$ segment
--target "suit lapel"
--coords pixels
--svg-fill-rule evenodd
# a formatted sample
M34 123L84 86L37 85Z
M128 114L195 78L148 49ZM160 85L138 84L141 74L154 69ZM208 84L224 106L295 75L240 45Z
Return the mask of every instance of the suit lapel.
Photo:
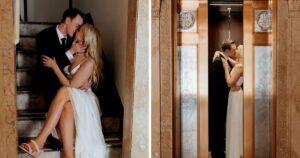
M53 47L54 45L55 50L61 50L61 48L62 48L59 40L60 40L58 37L56 30L56 26L57 28L56 24L55 26L53 26L51 30L51 34L48 36L52 38L49 40L53 42Z

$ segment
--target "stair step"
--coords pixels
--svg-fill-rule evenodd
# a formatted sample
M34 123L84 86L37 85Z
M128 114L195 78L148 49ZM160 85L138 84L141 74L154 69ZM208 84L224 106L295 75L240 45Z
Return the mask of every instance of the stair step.
M33 37L37 35L40 31L46 28L50 27L54 25L54 23L47 24L43 23L30 23L32 24L26 23L22 23L24 24L20 24L20 35L23 36L33 36Z
M45 118L45 116L46 110L19 110L17 111L18 117L19 122L21 120L44 120Z
M42 110L46 109L46 108L42 94L39 94L37 91L36 93L32 87L17 87L17 106L18 110L31 110L29 111L36 110ZM119 129L123 127L121 127L122 120L117 116L113 115L107 115L103 114L102 118L103 130L105 133L118 132L119 132L123 129Z
M40 94L33 92L33 90L28 89L20 90L22 88L17 88L20 89L17 92L17 109L20 110L38 110L45 109L46 107L45 105L43 96Z
M19 48L21 50L32 52L35 51L35 37L20 37Z
M61 157L62 152L60 151L47 151L40 154L40 157L43 158L62 158L62 155ZM122 148L108 148L109 155L108 158L122 158ZM24 152L19 153L19 157L17 158L31 158L33 157L29 155Z
M17 68L16 70L16 74L17 78L16 79L17 87L28 87L32 86L33 82L34 74L35 76L35 71L31 69L27 68Z
M44 123L46 110L44 109L42 110L18 110L18 133L19 137L36 137L38 133L42 128ZM115 117L112 117L106 116L101 118L101 121L103 130L105 137L111 138L108 140L115 140L115 138L119 138L121 137L120 133L119 124L119 118Z
M21 50L17 51L16 58L16 67L19 68L29 68L33 70L36 68L37 58L36 52L24 51L19 51Z
M59 151L48 150L50 151L46 151L40 154L39 156L42 158L61 158L62 156L61 157L61 152ZM19 149L19 153L18 158L31 158L33 157L23 151L20 151Z
M113 137L107 136L109 137L105 137L106 146L109 147L122 147L122 139L119 137ZM28 141L33 139L36 137L19 137L18 140L19 144L26 142L28 142ZM45 144L45 149L50 150L52 149L49 149L49 143L47 140Z
M18 134L19 137L36 137L42 129L42 128L44 124L44 120L21 120L17 122Z
M107 147L108 151L108 158L122 158L122 146L118 147L111 147L109 146ZM40 157L43 158L62 158L63 150L61 151L57 151L49 149L40 154ZM24 152L25 151L19 150L19 154L18 157L21 158L32 158L32 157Z
M36 137L40 131L41 131L44 124L45 119L44 116L40 116L36 117L32 116L28 116L28 117L17 118L20 120L17 123L18 132L18 136L21 137ZM103 121L104 120L106 120L106 118L102 118L102 125L103 129L104 136L109 138L109 140L116 140L116 138L121 138L121 136L119 132L119 126L115 125L110 122L106 121ZM108 135L113 134L114 137L109 137L110 136Z
M17 87L17 93L35 93L35 91L33 87Z
M101 120L103 131L105 133L116 133L121 132L119 131L123 129L119 129L120 127L120 122L119 118L115 117L102 117Z

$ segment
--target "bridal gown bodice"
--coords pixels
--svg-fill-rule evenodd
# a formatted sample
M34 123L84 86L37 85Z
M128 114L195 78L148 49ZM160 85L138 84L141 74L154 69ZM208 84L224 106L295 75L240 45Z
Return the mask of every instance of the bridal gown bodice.
M75 158L107 158L107 151L104 137L102 132L102 128L100 116L100 111L99 102L97 96L92 92L91 88L86 89L88 90L83 90L75 88L69 87L68 90L70 98L71 103L73 107L74 115L75 128L76 132L75 141ZM65 72L70 80L76 73L80 68L80 64L79 64L69 71L69 65L64 68Z
M235 91L230 90L229 94L228 103L227 113L226 122L226 158L239 158L243 157L243 92L241 87L239 90ZM244 77L240 76L235 85L240 87L243 83L243 78ZM240 66L242 65L238 65L236 66Z
M241 86L243 83L243 77L242 76L237 80L236 84L237 86Z

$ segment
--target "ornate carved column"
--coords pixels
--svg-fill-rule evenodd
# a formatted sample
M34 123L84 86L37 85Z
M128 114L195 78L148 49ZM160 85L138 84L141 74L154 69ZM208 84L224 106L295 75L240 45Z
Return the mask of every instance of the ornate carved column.
M0 0L0 61L0 157L6 158L10 158L17 157L17 144L16 113L16 87L15 60L15 56L14 54L15 50L13 38L13 5L12 1L8 0Z
M160 48L159 46L160 66L160 98L161 130L161 158L172 158L173 156L173 125L173 54L174 46L173 42L174 37L173 26L173 14L172 5L174 0L165 0L161 1L159 33L159 42Z
M152 68L152 109L152 117L151 115L152 123L152 157L172 158L174 150L174 138L173 131L174 125L173 118L174 120L173 109L173 57L174 45L173 10L173 6L176 0L152 0Z

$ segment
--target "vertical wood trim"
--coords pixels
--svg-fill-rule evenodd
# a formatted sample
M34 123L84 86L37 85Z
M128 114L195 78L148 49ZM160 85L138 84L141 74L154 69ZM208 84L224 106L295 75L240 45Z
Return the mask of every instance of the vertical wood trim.
M175 129L174 136L174 157L177 158L181 157L181 118L180 93L180 74L179 67L178 48L177 50L178 45L177 42L178 44L177 24L178 26L177 22L179 9L177 6L179 5L179 2L176 0L174 0L173 5L173 20L174 22L173 27L174 33L173 31L174 37L173 43L174 47L174 86L174 118L174 131Z
M243 123L244 129L244 157L247 158L253 158L255 154L254 153L254 98L254 60L253 37L253 32L254 28L253 27L254 18L253 5L253 1L244 1L243 10L243 14L244 21L243 25L244 39L244 125Z
M17 130L16 125L17 121L16 97L16 86L15 55L15 51L13 27L13 1L9 0L0 0L0 46L0 114L0 157L7 158L17 158Z
M173 43L174 43L173 24L173 14L172 3L175 0L161 0L160 21L160 28L159 32L160 36L159 42L160 42L160 68L161 85L160 90L161 94L160 98L161 104L160 102L161 116L161 158L173 158L174 142L173 136L174 132L173 114L174 112L173 91L173 68L174 70L173 63L174 48Z
M276 118L277 101L276 103L277 97L277 55L277 13L277 0L272 0L272 23L272 66L273 70L272 75L273 79L272 86L272 112L271 110L272 118L271 116L272 122L272 150L272 158L276 158L276 128L277 116Z
M152 74L151 77L151 87L152 85L151 93L152 101L151 106L152 104L151 111L151 132L152 130L151 137L151 149L152 155L151 153L152 158L160 158L161 150L161 140L160 135L161 131L160 124L161 117L160 112L161 114L160 108L161 104L160 103L160 52L159 48L160 44L159 42L160 36L159 30L160 22L160 1L158 0L152 0L152 22L151 26L152 28L151 39L152 41L151 46L152 44L151 67Z
M208 1L203 2L199 3L198 15L199 19L198 18L199 39L199 43L197 59L198 60L197 71L198 69L197 76L197 87L198 91L197 100L197 152L198 158L207 158L208 156Z
M290 137L289 129L290 125L288 119L289 112L288 111L289 106L288 85L288 67L287 65L290 48L288 38L289 40L290 30L288 29L289 25L288 23L289 21L288 15L289 15L288 5L288 1L277 0L277 10L276 8L277 13L276 32L276 48L277 56L281 58L276 60L277 74L277 78L278 82L276 91L281 93L276 98L276 115L277 119L276 126L276 157L281 158L287 158L291 157L290 152L290 144L289 135Z
M123 121L124 125L123 132L123 141L122 150L123 158L130 158L131 156L132 140L132 128L133 112L134 90L134 83L135 61L136 36L137 8L137 0L129 0L128 3L128 15L127 40L126 61L126 65L125 72L126 70L125 87L125 91L124 112L124 117Z

